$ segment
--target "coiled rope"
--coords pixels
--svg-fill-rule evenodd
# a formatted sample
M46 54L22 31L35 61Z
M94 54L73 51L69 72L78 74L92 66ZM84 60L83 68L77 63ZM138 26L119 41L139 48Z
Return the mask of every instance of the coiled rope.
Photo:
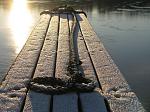
M37 77L32 79L30 83L30 89L38 92L42 92L42 93L54 95L55 94L62 94L70 92L90 92L94 90L96 86L95 82L92 80L85 78L82 73L80 69L80 66L82 62L78 59L75 49L74 37L75 29L75 28L77 24L76 14L79 13L85 13L81 11L75 11L72 7L62 6L64 7L59 7L54 9L51 11L45 11L40 14L51 14L62 13L71 14L73 17L73 23L71 27L69 38L69 51L70 49L69 56L69 63L67 69L68 73L66 75L70 77L68 80L58 78L50 77Z

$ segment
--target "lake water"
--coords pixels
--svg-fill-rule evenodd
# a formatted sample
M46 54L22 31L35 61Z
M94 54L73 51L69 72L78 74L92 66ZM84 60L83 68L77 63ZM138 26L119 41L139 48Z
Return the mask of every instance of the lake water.
M15 58L21 49L30 33L35 24L38 20L40 12L47 9L51 9L57 6L64 4L69 4L74 7L82 9L87 13L90 22L97 34L103 42L105 47L108 51L119 68L124 75L125 79L126 79L133 90L137 95L139 99L147 110L150 111L150 86L149 88L150 82L150 3L144 2L116 2L118 3L112 2L106 2L106 0L94 0L92 3L90 0L81 2L77 1L71 2L71 0L69 2L65 2L65 0L46 1L42 2L38 0L34 2L34 0L26 2L26 0L0 0L0 79L2 79L8 70L11 64L15 59Z

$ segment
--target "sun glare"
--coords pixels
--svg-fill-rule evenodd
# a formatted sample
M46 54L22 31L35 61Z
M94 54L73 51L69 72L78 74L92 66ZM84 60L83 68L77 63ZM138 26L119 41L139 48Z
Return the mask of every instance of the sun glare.
M19 53L25 43L29 33L30 28L32 24L32 17L29 10L27 6L27 1L25 0L13 0L13 1L10 14L9 17L9 21L8 19L9 23L8 21L10 27L12 31L12 36L13 34L12 38L14 41L16 48L16 53Z

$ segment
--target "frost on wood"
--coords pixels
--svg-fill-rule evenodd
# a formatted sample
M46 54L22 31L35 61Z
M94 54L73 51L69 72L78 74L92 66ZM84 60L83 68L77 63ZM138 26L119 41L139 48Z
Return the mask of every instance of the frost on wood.
M27 91L27 86L33 74L34 69L36 65L37 60L40 53L40 50L44 41L44 40L50 17L50 15L42 15L38 23L30 35L25 45L17 57L15 61L12 65L5 78L5 79L0 87L0 104L2 111L0 112L12 111L20 111L22 105Z
M138 100L137 96L133 93L128 84L119 70L107 52L100 40L97 36L95 32L93 30L86 17L82 14L78 14L77 17L79 21L80 23L80 27L86 44L87 44L87 48L91 57L94 66L100 83L101 85L103 94L106 98L107 99L110 106L110 108L112 111L123 112L133 112L138 111L136 112L141 112L145 111L143 107L139 101ZM79 20L84 20L82 21Z

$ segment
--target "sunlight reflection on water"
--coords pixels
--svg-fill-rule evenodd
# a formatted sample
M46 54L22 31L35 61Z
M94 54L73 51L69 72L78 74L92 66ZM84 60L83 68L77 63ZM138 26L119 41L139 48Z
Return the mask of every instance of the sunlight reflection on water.
M29 32L30 27L32 23L33 22L32 17L28 8L26 0L13 0L12 7L11 5L11 9L8 19L8 23L12 32L12 38L16 47L16 53L19 53L21 49L25 43L28 36L27 36Z
M118 0L118 2L106 2L112 0L92 0L94 1L84 3L85 1L75 5L73 1L71 4L77 8L81 9L80 8L87 12L88 18L93 27L98 35L101 39L109 53L129 83L131 87L136 93L142 103L147 110L150 111L150 91L149 86L145 86L150 84L150 54L149 50L150 46L150 8L149 10L150 2L145 8L141 7L134 8L128 7L132 5L127 3L122 3L122 1ZM50 10L57 6L62 5L62 0L45 0L28 0L0 0L0 14L2 15L0 18L0 79L7 70L9 66L12 62L10 60L16 58L14 57L18 54L25 42L34 25L39 18L39 14L41 11L49 9ZM5 1L14 1L8 3Z

